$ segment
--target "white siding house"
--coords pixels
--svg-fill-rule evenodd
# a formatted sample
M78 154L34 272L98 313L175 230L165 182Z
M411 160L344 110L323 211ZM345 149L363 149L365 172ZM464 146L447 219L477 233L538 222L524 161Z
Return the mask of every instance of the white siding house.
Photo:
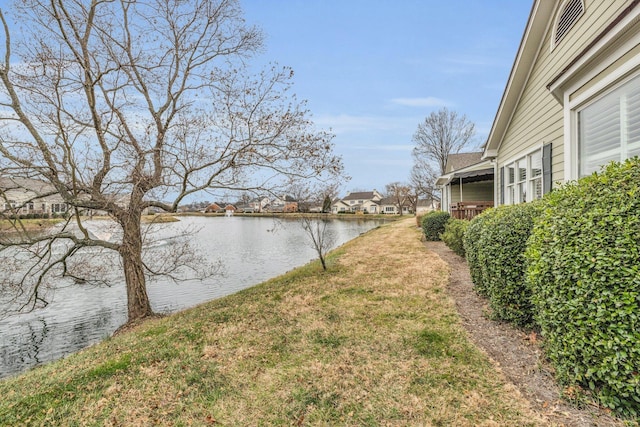
M571 0L557 1L535 0L527 25L481 158L494 162L496 174L494 197L495 204L513 204L536 200L556 186L592 173L610 161L619 161L640 154L640 9L638 0L615 0L605 1Z
M52 185L37 180L13 177L0 177L0 209L2 216L49 215L61 215L66 213L68 209L67 205Z

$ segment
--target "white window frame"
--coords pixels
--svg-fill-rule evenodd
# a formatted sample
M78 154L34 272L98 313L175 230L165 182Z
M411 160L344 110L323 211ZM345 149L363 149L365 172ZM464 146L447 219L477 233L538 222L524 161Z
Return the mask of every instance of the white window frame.
M634 55L592 85L582 93L576 95L577 91L595 79L623 57L640 43L640 33L635 34L623 43L611 50L607 50L616 40L620 32L632 25L640 16L640 8L635 8L592 47L590 51L581 57L554 83L549 88L563 105L564 137L564 152L563 157L565 182L575 181L579 178L578 165L578 110L626 81L640 74L640 55ZM598 56L597 62L592 61Z
M622 79L609 87L604 91L595 96L582 105L573 109L572 114L575 118L576 124L575 138L576 142L576 165L578 177L580 179L580 162L582 161L580 150L580 129L579 116L581 112L604 99L605 97L626 86L635 80L635 90L637 91L640 78L640 69L638 71ZM617 117L620 128L620 136L619 147L613 147L607 151L618 156L615 160L620 161L630 157L628 154L630 150L630 144L626 136L627 126L625 114L625 110L627 106L626 99L627 92L623 91L618 99L620 109ZM637 150L638 141L635 141L631 150ZM601 167L608 162L602 161Z
M543 194L536 198L532 196L536 193L533 191L536 182L540 181L540 188L544 189L543 155L543 148L544 144L540 144L523 155L511 158L502 165L504 169L503 180L500 184L504 192L504 196L503 205L509 205L530 202L541 198ZM540 175L532 176L531 160L534 154L539 154L540 158ZM519 179L517 166L520 162L524 162L526 175L525 179ZM508 171L510 166L514 166L514 182L509 184L509 175ZM526 199L522 200L522 194L521 190L524 186Z
M636 57L634 60L612 73L592 88L574 99L569 101L569 92L565 92L566 101L564 110L565 120L565 139L564 143L565 147L565 181L571 181L579 179L579 133L578 114L581 110L605 96L635 78L640 76L640 68L636 69L632 74L628 74L627 68L636 67L640 67L640 57Z

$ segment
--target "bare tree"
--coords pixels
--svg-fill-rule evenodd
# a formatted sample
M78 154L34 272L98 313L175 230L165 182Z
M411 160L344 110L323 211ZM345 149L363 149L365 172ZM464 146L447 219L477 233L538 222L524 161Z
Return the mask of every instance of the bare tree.
M391 199L398 210L401 216L403 215L403 209L406 205L410 203L411 199L411 187L407 184L398 182L394 182L386 185L386 195Z
M301 224L311 241L311 245L316 252L323 268L323 270L327 271L326 255L335 242L335 237L330 228L329 227L330 220L326 214L319 214L317 215L305 215L300 218Z
M45 284L69 273L73 258L89 247L116 252L122 267L127 289L129 323L152 314L146 288L146 274L174 274L189 261L178 256L164 264L143 257L142 213L149 207L173 213L185 198L198 192L243 191L274 194L280 192L290 176L302 180L342 173L341 160L333 154L332 135L314 129L304 103L290 94L292 70L274 67L252 77L244 63L262 47L263 37L258 29L246 26L237 0L153 0L134 2L127 0L23 0L15 2L15 15L0 14L4 30L4 53L0 67L0 175L18 176L47 182L69 207L69 219L51 233L35 237L27 233L1 242L2 262L19 256L27 272L21 275L4 275L2 286L28 296L23 305L32 307L43 301L41 291ZM81 215L86 209L107 212L119 226L119 239L103 240L88 232ZM91 280L90 273L77 270L77 280ZM63 250L52 248L63 242Z
M413 156L423 162L434 162L440 175L444 174L447 158L450 153L457 153L471 141L475 134L475 125L467 119L465 115L459 115L454 111L450 111L445 107L436 112L432 112L429 116L425 118L424 122L419 124L417 129L413 136L413 141L416 145L413 151Z
M331 201L338 192L339 185L351 179L345 173L339 175L335 174L331 180L326 180L318 182L303 182L293 179L288 186L287 194L289 194L298 201L298 211L304 213L308 213L315 207L320 207L321 213L330 213L331 209ZM329 201L327 211L327 198Z
M409 181L409 185L411 189L411 202L414 208L414 212L417 212L417 204L420 199L440 200L440 196L435 184L438 176L429 162L414 158L414 165L411 171Z

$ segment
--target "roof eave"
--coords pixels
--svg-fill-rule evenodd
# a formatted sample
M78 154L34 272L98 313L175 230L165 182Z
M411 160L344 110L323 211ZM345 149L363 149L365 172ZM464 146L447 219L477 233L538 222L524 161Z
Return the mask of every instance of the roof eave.
M542 42L547 31L552 14L556 6L556 2L537 0L534 3L517 53L490 132L484 147L483 158L493 157L488 153L497 151L503 139L514 112L516 106L519 101L541 47Z
M583 50L557 75L553 79L546 87L563 106L564 102L564 87L571 81L584 69L586 64L606 50L610 46L624 33L631 27L638 24L640 20L640 8L636 7L640 4L640 0L634 0L601 32L597 35L587 47Z
M466 172L481 170L485 169L492 166L490 158L485 160L481 161L441 176L436 179L435 185L438 187L443 187L450 183L454 179L459 175Z

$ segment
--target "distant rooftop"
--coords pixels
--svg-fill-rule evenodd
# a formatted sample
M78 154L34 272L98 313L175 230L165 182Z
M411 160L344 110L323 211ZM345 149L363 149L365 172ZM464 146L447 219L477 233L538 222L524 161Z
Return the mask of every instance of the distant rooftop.
M461 153L449 154L447 158L445 173L449 173L481 162L482 152L473 152L469 153Z
M369 191L371 192L356 192L348 194L343 200L368 200L373 199L375 195L373 191Z

